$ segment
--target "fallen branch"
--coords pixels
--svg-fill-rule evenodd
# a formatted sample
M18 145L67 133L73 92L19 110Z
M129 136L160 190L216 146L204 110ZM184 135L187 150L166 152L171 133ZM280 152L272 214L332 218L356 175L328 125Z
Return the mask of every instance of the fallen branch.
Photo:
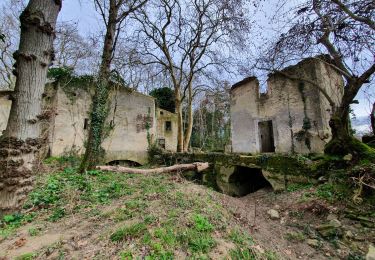
M104 171L110 171L122 173L144 174L155 173L160 173L179 172L193 170L197 172L200 172L204 170L209 168L209 163L207 162L201 163L203 162L194 162L196 163L186 164L179 164L167 167L156 168L152 169L138 169L126 167L118 166L97 166L96 169Z

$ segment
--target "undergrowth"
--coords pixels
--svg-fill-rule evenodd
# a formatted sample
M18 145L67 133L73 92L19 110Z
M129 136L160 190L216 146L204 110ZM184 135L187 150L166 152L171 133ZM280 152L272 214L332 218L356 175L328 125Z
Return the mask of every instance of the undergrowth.
M35 188L30 194L23 208L29 213L23 214L7 215L1 220L0 235L4 238L11 235L25 224L31 223L27 230L29 236L42 236L45 231L42 226L49 225L57 225L65 219L72 217L79 219L95 216L95 223L101 223L101 227L94 231L100 235L104 251L99 254L99 258L106 254L107 248L116 248L117 257L121 259L138 259L141 255L143 259L170 259L179 258L206 259L214 257L220 245L229 246L227 256L233 259L278 259L273 252L260 252L253 248L256 243L245 228L233 222L233 215L218 202L213 191L198 193L184 189L184 181L174 175L145 175L125 174L97 171L88 171L83 174L78 173L78 163L72 158L51 158L46 161L51 173L40 175ZM25 255L24 259L32 259L36 257L42 259L55 251L60 255L69 259L69 252L61 246L53 246Z

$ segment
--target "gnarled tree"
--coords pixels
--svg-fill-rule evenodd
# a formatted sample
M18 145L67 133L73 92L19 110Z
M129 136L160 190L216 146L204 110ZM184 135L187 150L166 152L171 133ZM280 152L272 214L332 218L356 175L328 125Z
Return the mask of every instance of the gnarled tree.
M19 48L14 55L16 61L14 72L16 76L15 91L12 97L12 104L7 127L0 139L0 211L5 212L16 209L20 206L26 195L32 188L34 173L38 164L41 147L45 144L47 136L41 134L41 121L47 117L42 110L42 97L46 80L48 67L54 55L53 48L53 42L55 35L54 30L58 14L61 8L61 1L57 0L30 0L27 6L20 16L21 26L21 34Z

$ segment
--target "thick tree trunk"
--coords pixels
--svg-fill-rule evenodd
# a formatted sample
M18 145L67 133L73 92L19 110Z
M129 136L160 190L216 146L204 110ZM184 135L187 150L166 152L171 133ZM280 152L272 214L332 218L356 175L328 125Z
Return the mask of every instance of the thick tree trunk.
M118 9L116 5L116 1L111 0L108 21L104 43L102 58L99 74L99 76L94 95L92 109L90 117L91 121L90 126L86 148L85 154L80 167L80 171L82 172L89 169L94 169L100 159L104 154L104 150L101 146L104 138L104 132L105 122L108 114L109 106L109 99L110 84L109 80L111 63L114 49L114 41L115 37L118 12Z
M180 95L179 90L177 91L175 91L175 111L177 114L177 127L178 125L177 134L177 152L182 152L183 150L184 145L183 126L182 107L182 104Z
M345 155L350 153L355 155L361 152L356 150L358 149L356 139L351 135L349 120L350 120L349 113L349 105L345 105L336 109L329 122L331 129L332 134L332 138L325 148L325 153L329 154L338 155Z
M195 162L197 163L185 164L179 164L167 167L158 168L150 169L138 169L125 167L117 166L97 166L96 169L106 171L110 171L122 173L140 174L161 173L180 172L184 171L193 170L197 172L200 172L209 168L209 163L205 162L204 163L200 162Z
M189 95L188 98L189 98L188 103L188 122L185 134L184 141L184 146L183 148L184 152L187 152L189 148L190 141L192 133L193 123L193 117L192 98L192 88L191 83L188 88Z
M21 205L27 194L32 189L33 179L33 173L38 165L39 161L39 152L44 144L46 143L47 133L41 135L41 121L46 119L47 115L42 112L42 95L44 91L48 67L54 55L53 46L53 41L55 36L54 31L58 14L61 8L61 1L55 0L30 0L27 6L20 16L21 26L21 32L19 50L13 55L16 61L14 73L17 77L16 81L15 90L12 100L12 105L7 127L3 135L0 140L0 212L6 212L18 209Z

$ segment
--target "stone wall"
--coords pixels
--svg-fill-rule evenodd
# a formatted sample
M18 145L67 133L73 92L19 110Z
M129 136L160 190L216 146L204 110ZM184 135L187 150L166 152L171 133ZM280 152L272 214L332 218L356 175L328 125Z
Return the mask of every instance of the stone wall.
M158 108L156 109L157 125L157 137L156 141L159 143L164 141L165 146L164 148L169 151L176 151L177 149L177 115L168 111L163 109Z
M125 88L111 90L110 97L111 101L109 115L107 121L107 128L106 137L103 143L103 147L106 151L106 156L102 159L107 163L113 161L131 161L143 164L147 162L149 142L155 142L157 138L165 138L166 142L166 148L171 151L176 151L177 143L177 132L176 115L164 110L156 110L154 98ZM54 111L51 121L44 129L49 130L49 155L54 156L60 156L71 153L80 154L84 153L84 144L88 133L89 125L89 114L92 103L92 94L89 89L82 89L78 88L73 91L65 92L61 87L51 84L46 86L46 92L44 96L44 103L45 109L50 109ZM4 130L7 124L11 103L9 96L10 93L0 92L0 131ZM166 131L163 127L166 121L171 121L171 131ZM158 118L161 111L165 114ZM159 127L161 132L157 132ZM156 126L159 122L160 127Z
M242 153L262 153L262 139L268 133L261 133L259 126L265 121L272 122L271 130L273 134L274 152L285 153L295 152L300 153L321 153L331 136L329 121L331 109L327 100L317 88L305 81L292 80L280 74L271 74L267 81L267 93L260 93L258 80L254 77L248 78L234 85L231 91L231 124L233 152ZM342 94L343 86L343 81L338 73L323 61L310 58L282 71L297 78L306 78L315 82L325 89L335 100L339 100ZM308 131L302 132L306 126L306 117L310 125Z
M0 92L0 136L3 130L4 131L6 128L8 120L9 114L11 107L12 102L11 101L9 98L9 96L8 92Z
M111 107L108 119L108 124L114 126L113 130L110 131L108 136L104 141L103 146L106 151L106 161L108 162L116 160L129 160L143 164L147 162L147 150L149 145L148 141L152 142L155 138L156 132L155 105L154 98L134 91L130 91L125 89L126 90L116 90L111 93Z
M84 128L85 119L89 117L88 115L91 105L91 95L84 90L76 90L73 95L68 95L60 88L58 88L56 96L56 114L52 123L53 127L50 136L50 156L60 156L67 153L75 153L82 154L84 151L84 143L87 132Z

